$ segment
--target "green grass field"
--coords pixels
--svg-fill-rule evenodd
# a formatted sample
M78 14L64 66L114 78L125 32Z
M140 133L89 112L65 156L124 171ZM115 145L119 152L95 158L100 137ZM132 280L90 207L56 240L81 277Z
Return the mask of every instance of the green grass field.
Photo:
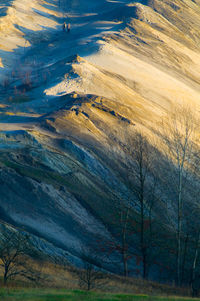
M89 293L81 291L76 290L76 291L59 290L41 289L0 289L0 300L3 301L80 301L133 301L175 301L189 301L200 300L200 299L189 298L177 297L159 297L140 295L113 294L104 293L90 292Z

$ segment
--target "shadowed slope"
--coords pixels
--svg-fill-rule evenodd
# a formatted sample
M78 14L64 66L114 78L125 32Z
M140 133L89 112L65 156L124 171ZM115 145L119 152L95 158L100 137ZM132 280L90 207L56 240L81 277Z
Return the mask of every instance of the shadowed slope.
M200 1L165 1L152 0L141 3L107 2L103 10L99 0L91 8L81 2L76 6L72 1L67 7L74 10L70 17L73 25L70 36L59 32L56 37L50 34L48 40L39 45L33 45L21 58L20 71L17 64L12 67L16 73L7 88L2 88L1 121L1 174L2 184L0 188L1 201L0 206L14 224L20 224L60 246L80 255L81 246L89 244L97 234L105 238L111 238L110 213L114 210L117 197L127 202L131 193L126 182L124 167L117 158L125 156L122 149L116 142L123 141L125 134L141 128L152 140L163 118L177 103L189 104L199 111L200 51L199 45L200 17ZM33 31L44 25L55 27L55 17L48 23L46 7L44 16L35 18L36 28L29 28ZM24 41L23 36L12 26L13 33L19 33L20 43L15 43L22 46ZM18 101L23 96L27 96L26 101ZM8 13L7 18L12 19Z

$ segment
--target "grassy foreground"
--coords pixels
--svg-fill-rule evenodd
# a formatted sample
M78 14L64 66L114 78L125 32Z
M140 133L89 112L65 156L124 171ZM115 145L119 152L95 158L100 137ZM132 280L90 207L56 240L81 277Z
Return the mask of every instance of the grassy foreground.
M60 290L42 289L0 289L0 300L3 301L62 301L119 301L160 301L189 301L200 300L200 299L189 298L177 297L160 297L140 295L113 294L108 293L86 292L76 290L74 291L69 291L61 289Z

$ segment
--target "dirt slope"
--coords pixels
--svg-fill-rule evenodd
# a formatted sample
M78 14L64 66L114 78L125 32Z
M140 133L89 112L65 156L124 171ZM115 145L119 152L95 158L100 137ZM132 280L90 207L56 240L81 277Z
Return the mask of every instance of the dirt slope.
M129 198L130 191L119 175L118 162L113 154L120 151L115 143L116 138L123 140L124 134L140 127L151 138L159 127L163 117L178 103L190 104L198 112L200 101L199 85L200 77L200 20L200 1L184 0L156 0L135 2L123 1L74 1L62 2L60 7L58 1L20 1L16 0L6 10L0 21L1 30L2 70L0 129L1 170L0 205L5 220L12 220L13 224L19 224L72 252L80 254L81 246L86 245L97 233L103 237L109 237L109 218L114 205L113 191L125 201ZM73 26L70 34L62 32L61 24L66 18Z

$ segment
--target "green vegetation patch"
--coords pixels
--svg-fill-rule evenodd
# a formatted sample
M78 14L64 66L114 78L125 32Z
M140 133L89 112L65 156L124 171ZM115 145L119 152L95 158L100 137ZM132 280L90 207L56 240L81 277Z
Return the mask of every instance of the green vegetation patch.
M3 164L8 167L13 169L18 173L23 176L25 176L33 179L40 182L45 182L48 184L54 184L65 185L68 183L67 178L67 176L64 177L54 172L48 171L46 171L42 169L36 168L29 166L24 166L20 164L15 163L4 159Z
M0 289L0 300L7 301L17 301L21 300L26 301L189 301L200 300L200 299L189 298L177 297L159 297L143 295L119 294L102 293L92 292L87 292L75 290L76 291L69 291L61 289L53 290L55 289L7 289L3 288L5 289Z

